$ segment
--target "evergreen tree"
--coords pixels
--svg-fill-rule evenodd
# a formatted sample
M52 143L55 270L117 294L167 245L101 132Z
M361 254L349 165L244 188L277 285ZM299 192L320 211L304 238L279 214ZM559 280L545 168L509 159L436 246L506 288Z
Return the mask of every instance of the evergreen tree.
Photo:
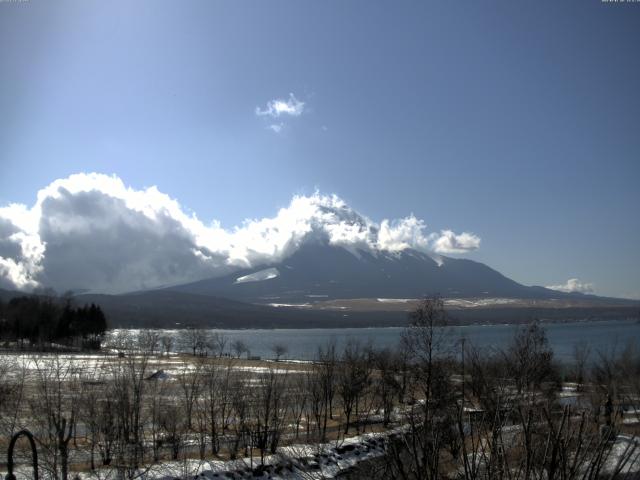
M86 347L99 349L101 340L107 329L107 320L100 306L95 304L74 307L68 297L62 304L50 295L14 297L6 304L0 303L0 339L14 340L23 345L26 339L32 344L54 343L72 344L79 339Z

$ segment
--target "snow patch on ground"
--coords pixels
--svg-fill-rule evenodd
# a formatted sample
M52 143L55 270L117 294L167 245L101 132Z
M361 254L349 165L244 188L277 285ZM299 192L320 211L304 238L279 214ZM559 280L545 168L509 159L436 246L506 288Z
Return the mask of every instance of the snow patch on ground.
M380 303L408 303L414 301L415 299L392 298L391 298L377 298L376 300Z
M496 305L506 305L516 303L520 300L516 299L506 298L479 298L477 299L448 299L444 300L445 306L450 306L466 308L480 307Z
M635 475L631 478L637 478L636 476L640 471L640 447L639 438L625 435L619 435L615 440L610 453L605 462L602 474L611 474L615 472L624 475Z
M307 372L304 370L282 369L275 369L271 367L253 366L237 366L232 368L237 371L250 372L258 374L274 373L275 374L302 374Z
M140 472L139 480L190 480L195 478L204 480L223 479L236 479L309 480L334 478L339 474L363 461L382 456L385 452L387 435L370 433L348 438L338 442L315 445L301 444L281 447L277 454L265 456L264 465L260 465L260 459L255 457L227 461L210 461L188 460L169 462L153 465L145 472ZM90 477L85 474L79 474L82 480L94 479L105 480L114 478L114 472L108 469L100 469Z
M269 303L268 306L279 308L284 307L308 308L312 307L312 305L308 303L301 304L297 304L277 303Z

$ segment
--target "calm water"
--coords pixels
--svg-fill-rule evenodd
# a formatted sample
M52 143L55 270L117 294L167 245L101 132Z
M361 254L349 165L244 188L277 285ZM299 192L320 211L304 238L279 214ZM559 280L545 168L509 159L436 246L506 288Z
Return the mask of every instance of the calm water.
M272 345L277 344L285 345L288 349L286 357L291 359L310 360L314 359L319 346L323 346L334 340L339 348L352 338L379 347L392 347L398 344L403 328L390 327L386 328L303 329L263 329L229 330L214 329L210 331L224 334L228 341L227 349L233 340L240 339L248 345L252 355L267 358L273 358ZM551 345L557 358L561 360L571 360L574 345L580 342L587 342L593 352L624 348L629 341L640 342L640 324L635 320L608 320L610 321L588 322L554 323L544 324ZM504 347L510 340L518 326L511 325L474 325L461 327L450 327L448 333L454 342L462 337L480 347ZM185 351L189 350L180 344L180 330L163 330L162 334L170 334L176 338L174 349Z

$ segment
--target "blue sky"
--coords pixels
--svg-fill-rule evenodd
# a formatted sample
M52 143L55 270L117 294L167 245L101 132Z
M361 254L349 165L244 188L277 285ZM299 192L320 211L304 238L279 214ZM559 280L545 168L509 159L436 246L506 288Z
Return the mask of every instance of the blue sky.
M33 205L37 191L55 180L81 171L114 174L136 189L156 185L205 222L216 219L229 228L245 219L272 216L296 194L337 193L352 207L374 219L403 217L413 213L435 230L470 231L482 238L481 248L468 255L525 284L556 285L573 278L593 284L597 293L640 297L640 53L640 4L613 4L596 1L371 2L367 1L50 1L0 2L0 205L16 202ZM291 100L290 94L303 105L300 115L256 115L275 99Z

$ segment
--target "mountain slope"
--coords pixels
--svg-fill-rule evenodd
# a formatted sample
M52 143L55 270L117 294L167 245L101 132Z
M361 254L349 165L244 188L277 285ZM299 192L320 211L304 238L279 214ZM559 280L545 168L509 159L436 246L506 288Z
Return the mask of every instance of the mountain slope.
M479 297L534 298L562 298L568 295L539 287L523 286L485 265L471 260L436 256L437 261L425 253L410 249L395 253L385 252L372 253L366 250L353 250L329 245L322 242L306 242L289 257L283 261L260 268L243 270L223 277L204 280L174 287L169 290L206 295L211 295L259 303L303 303L315 299L382 298L419 298L436 294L452 298Z
M315 303L313 307L298 308L274 307L244 303L216 297L164 290L158 290L122 295L84 294L76 296L74 300L77 305L92 303L99 304L106 314L110 328L124 327L145 328L180 328L189 326L215 328L326 328L349 327L403 326L407 323L407 312L416 306L413 302L402 302L398 305L370 301L364 306L361 301L340 300ZM450 319L453 324L480 323L521 323L536 318L551 320L614 319L637 317L640 303L627 300L619 300L607 303L598 297L592 297L592 301L563 302L555 307L556 302L516 302L512 304L479 306L472 308L457 307L454 299L447 302ZM5 302L14 297L24 296L24 292L0 290L0 297Z
M400 325L406 324L406 312L355 312L347 314L340 310L325 310L319 311L294 308L279 308L238 302L216 297L179 292L171 292L158 290L132 294L116 295L85 294L77 296L75 300L78 304L91 303L99 304L107 316L110 327L149 327L178 328L191 327L224 328L306 328L318 327L329 328L341 327L347 324L353 327Z

